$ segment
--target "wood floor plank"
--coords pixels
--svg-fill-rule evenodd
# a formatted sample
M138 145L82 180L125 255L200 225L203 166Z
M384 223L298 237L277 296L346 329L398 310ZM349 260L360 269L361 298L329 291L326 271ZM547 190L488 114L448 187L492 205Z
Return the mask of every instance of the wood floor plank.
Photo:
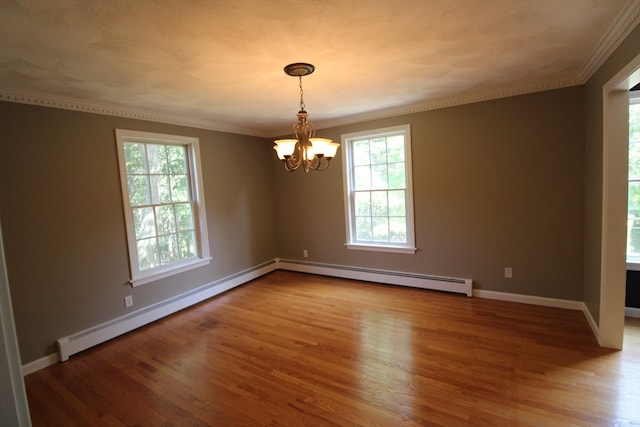
M130 426L614 426L640 426L640 319L628 319L623 352L600 348L581 312L461 296L431 291L278 271L176 314L72 357L69 361L42 370L25 377L33 426Z

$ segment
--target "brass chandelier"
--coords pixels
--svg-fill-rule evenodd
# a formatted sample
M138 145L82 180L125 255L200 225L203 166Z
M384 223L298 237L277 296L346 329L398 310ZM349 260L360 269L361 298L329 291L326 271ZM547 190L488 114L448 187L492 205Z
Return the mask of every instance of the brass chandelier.
M313 73L315 68L312 64L304 63L294 63L286 66L284 70L287 75L299 78L300 96L300 109L297 115L297 120L292 127L294 139L274 140L274 147L279 159L283 162L285 170L289 172L294 171L302 166L305 172L312 170L322 171L327 169L330 161L335 155L340 144L334 143L331 139L315 137L315 130L312 122L307 120L308 114L305 109L303 94L302 77Z

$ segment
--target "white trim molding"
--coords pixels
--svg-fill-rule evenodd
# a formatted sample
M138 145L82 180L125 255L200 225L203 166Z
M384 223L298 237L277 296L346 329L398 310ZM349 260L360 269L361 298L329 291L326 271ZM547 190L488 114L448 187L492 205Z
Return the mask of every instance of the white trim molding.
M437 276L403 272L328 264L308 262L293 260L282 260L277 257L276 262L279 269L300 272L379 283L458 293L462 293L470 297L472 296L472 279L456 278Z
M640 21L640 9L636 0L629 0L603 37L594 48L575 78L502 88L498 90L470 94L435 100L425 103L388 109L332 120L315 121L316 128L321 129L380 119L467 104L573 86L584 84L634 29ZM128 107L96 101L90 101L41 93L21 91L12 91L4 89L0 93L0 101L4 101L77 111L142 120L217 131L261 137L272 137L287 133L291 129L284 129L272 135L266 135L259 130L234 126L220 122L198 120L179 114L160 113L133 107Z
M213 282L193 290L110 321L80 332L58 339L58 352L60 361L66 361L72 355L126 333L220 294L277 269L277 265L273 260L263 264Z
M58 353L52 353L48 355L41 358L28 363L22 365L22 373L24 377L30 374L45 368L61 361L60 360Z
M625 317L638 318L640 318L640 308L632 307L625 307Z
M277 270L284 270L378 283L465 294L469 297L476 297L581 311L598 339L598 327L583 301L578 301L474 289L472 279L466 279L375 269L283 259L276 258L272 260L229 276L167 300L93 327L59 339L57 343L59 351L26 364L21 367L24 376L59 362L68 360L70 356L184 309ZM633 309L640 314L640 309Z

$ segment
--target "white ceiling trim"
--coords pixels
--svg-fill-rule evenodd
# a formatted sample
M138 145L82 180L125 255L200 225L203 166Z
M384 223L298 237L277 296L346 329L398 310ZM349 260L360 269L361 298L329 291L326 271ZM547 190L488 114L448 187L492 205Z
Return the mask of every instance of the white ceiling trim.
M617 16L611 27L595 47L588 59L583 66L577 78L584 84L590 79L597 70L609 57L640 22L640 8L637 1L630 0Z
M538 84L534 86L527 85L527 86L507 88L499 91L491 91L484 93L475 94L470 96L466 95L448 98L422 104L418 104L411 106L406 106L369 113L315 123L317 129L322 129L391 117L411 114L469 104L527 94L581 85L586 83L578 79L553 82ZM286 129L282 134L287 133Z
M394 108L332 120L317 122L316 127L320 129L409 114L496 99L585 84L597 70L640 22L640 8L637 0L630 0L593 50L576 79L552 82L546 82L533 85L506 88L502 90L443 99L428 103ZM0 101L4 101L91 113L164 123L181 126L261 137L274 137L254 129L237 127L211 121L197 121L177 115L169 116L141 109L137 109L103 103L89 103L77 99L60 97L37 93L0 91ZM280 134L287 134L291 129L284 129Z
M60 97L42 94L22 92L9 92L5 91L0 93L0 101L4 101L62 109L112 116L170 124L181 126L239 134L262 137L265 135L253 129L235 127L212 122L197 121L177 116L168 116L143 110L105 104L93 103L88 103L71 98Z

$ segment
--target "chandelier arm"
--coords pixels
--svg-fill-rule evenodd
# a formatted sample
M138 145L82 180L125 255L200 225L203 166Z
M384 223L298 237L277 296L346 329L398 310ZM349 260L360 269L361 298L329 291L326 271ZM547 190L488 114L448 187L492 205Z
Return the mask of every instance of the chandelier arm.
M329 166L329 159L325 158L327 157L323 157L319 159L319 163L317 168L315 170L319 171L323 171L327 169Z

